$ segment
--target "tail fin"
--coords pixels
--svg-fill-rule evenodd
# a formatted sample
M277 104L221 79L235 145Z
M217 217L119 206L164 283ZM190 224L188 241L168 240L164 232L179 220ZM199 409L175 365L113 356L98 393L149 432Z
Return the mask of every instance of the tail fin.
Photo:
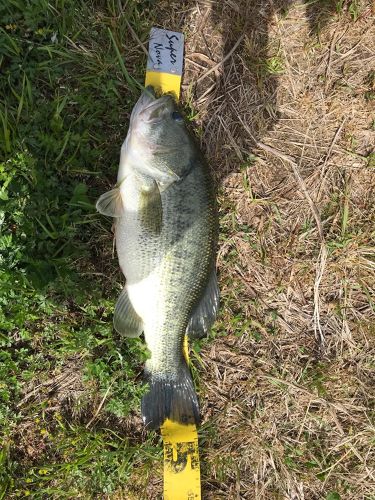
M199 409L198 402L190 372L188 367L185 362L178 373L171 374L167 373L154 373L146 368L145 373L145 380L149 385L149 391L143 396L142 403L142 415L145 426L149 429L156 429L162 426L164 422L167 418L182 424L198 424L199 420Z

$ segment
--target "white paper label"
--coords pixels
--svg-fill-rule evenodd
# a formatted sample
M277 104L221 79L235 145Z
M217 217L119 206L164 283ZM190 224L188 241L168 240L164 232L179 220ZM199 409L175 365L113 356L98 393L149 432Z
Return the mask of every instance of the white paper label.
M183 61L184 36L182 33L156 28L152 28L150 33L149 50L149 55L147 63L147 70L173 74L182 75Z

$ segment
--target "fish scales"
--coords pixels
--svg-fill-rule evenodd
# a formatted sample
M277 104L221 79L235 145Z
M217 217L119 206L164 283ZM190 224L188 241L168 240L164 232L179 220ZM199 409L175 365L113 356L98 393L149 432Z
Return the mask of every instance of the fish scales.
M181 346L192 309L201 296L213 263L214 255L213 243L216 231L216 222L213 207L212 191L203 163L197 160L186 178L161 193L163 215L161 233L157 235L151 234L140 222L141 214L133 209L132 203L128 208L125 200L125 215L119 219L116 225L116 240L120 265L126 277L129 296L135 310L143 321L146 342L152 354L151 361L156 370L159 364L164 369L173 368L182 351ZM135 194L133 185L124 192L124 200L128 199Z

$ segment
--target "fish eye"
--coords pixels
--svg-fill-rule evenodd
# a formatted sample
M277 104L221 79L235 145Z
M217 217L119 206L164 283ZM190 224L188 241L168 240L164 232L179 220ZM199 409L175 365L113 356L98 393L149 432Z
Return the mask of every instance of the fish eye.
M171 115L173 119L174 120L179 123L183 121L183 118L181 114L177 111L173 111Z

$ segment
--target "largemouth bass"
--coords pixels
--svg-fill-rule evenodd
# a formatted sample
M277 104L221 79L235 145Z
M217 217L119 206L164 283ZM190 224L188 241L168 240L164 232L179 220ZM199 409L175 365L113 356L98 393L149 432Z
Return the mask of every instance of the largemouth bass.
M185 424L199 422L198 402L190 372L183 353L183 342L185 334L199 337L205 335L216 318L219 301L215 264L215 251L217 236L217 218L213 184L208 170L197 147L191 137L173 98L168 95L157 98L149 86L140 97L132 112L128 134L122 146L116 187L99 198L96 205L99 212L115 218L116 247L121 269L126 278L126 284L115 306L114 327L119 333L134 338L143 332L151 356L145 364L145 378L149 388L142 401L142 416L146 427L155 429L161 426L166 418Z

